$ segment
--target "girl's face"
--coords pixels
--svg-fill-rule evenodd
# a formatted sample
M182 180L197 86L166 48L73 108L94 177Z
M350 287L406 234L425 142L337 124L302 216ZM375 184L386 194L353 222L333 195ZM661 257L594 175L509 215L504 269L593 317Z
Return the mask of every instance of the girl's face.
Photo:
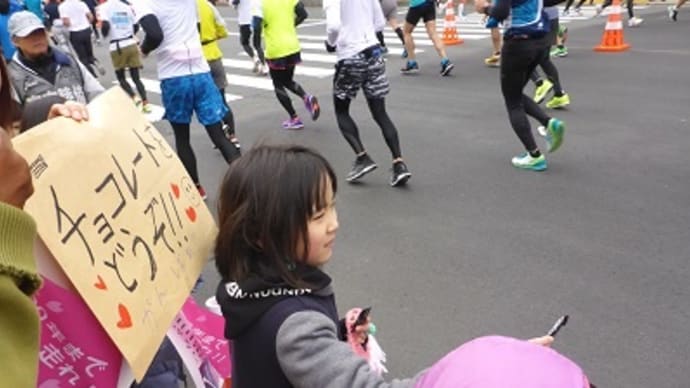
M309 220L307 224L308 242L308 248L306 255L305 263L311 266L318 267L328 262L331 256L337 230L339 226L335 204L335 199L330 179L326 178L325 191L326 205L323 209L317 210ZM300 256L304 257L303 252L300 252Z

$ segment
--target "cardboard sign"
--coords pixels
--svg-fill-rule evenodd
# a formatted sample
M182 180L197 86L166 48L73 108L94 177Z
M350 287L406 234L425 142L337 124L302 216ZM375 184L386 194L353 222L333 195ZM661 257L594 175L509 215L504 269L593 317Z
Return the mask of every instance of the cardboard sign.
M29 163L35 186L35 193L26 205L26 210L36 219L40 235L71 281L130 365L138 381L143 377L173 319L182 306L208 258L217 230L209 211L175 153L162 136L136 108L132 100L117 86L102 95L89 105L90 121L81 123L62 118L53 119L14 139L15 147Z
M94 316L79 296L56 285L45 277L44 284L36 296L36 301L41 327L38 388L77 387L110 388L117 386L122 360L122 356L103 330Z
M208 310L197 305L193 299L189 298L175 319L169 331L168 336L183 360L192 379L197 387L220 388L231 375L230 344L224 337L223 333L224 327L224 319Z

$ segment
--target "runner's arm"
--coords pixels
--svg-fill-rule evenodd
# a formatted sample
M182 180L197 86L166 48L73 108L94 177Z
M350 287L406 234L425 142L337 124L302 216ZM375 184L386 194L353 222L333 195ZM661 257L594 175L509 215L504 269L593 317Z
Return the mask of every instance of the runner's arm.
M163 40L164 36L156 15L150 14L144 16L138 21L145 34L144 40L141 45L141 50L144 55L148 55L152 51L159 47Z
M326 15L326 27L327 39L326 43L331 47L335 47L338 38L340 27L340 14L339 10L340 6L340 2L337 0L333 0L329 2L324 2L324 6ZM328 47L327 45L327 50L330 51Z
M308 14L305 8L303 3L300 1L298 1L294 8L295 12L295 26L296 26L302 23L308 16Z
M509 16L511 7L511 0L497 0L494 5L487 5L484 9L484 14L492 17L499 21L503 21Z

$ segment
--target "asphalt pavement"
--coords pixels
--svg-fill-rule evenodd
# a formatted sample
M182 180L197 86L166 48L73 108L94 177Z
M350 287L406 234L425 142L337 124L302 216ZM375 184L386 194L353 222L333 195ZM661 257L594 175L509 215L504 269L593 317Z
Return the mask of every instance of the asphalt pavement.
M468 37L464 44L447 48L456 67L449 78L440 77L438 59L431 46L420 46L420 74L411 77L398 74L403 62L398 55L389 54L387 67L392 89L387 101L388 112L398 128L404 156L413 175L406 188L388 187L390 155L361 95L351 108L368 150L380 167L359 184L350 186L343 179L355 157L338 131L333 110L330 73L309 70L295 79L321 100L322 118L312 123L298 98L293 99L307 126L301 131L284 131L279 124L287 117L274 96L267 77L258 83L248 69L235 34L221 44L229 63L228 74L240 77L226 90L237 98L232 103L239 137L245 150L257 142L292 142L312 146L328 157L339 175L338 207L341 224L334 256L326 268L333 278L341 313L354 306L373 306L372 316L379 329L377 338L388 355L389 377L411 376L460 344L478 336L499 334L523 338L543 335L560 314L570 314L568 326L560 332L554 347L580 364L598 387L690 387L690 157L690 7L680 10L678 23L668 20L665 6L650 6L636 11L646 21L638 28L625 28L625 38L632 48L625 53L603 54L591 50L600 41L606 18L592 18L591 8L585 17L568 20L570 55L554 60L573 103L567 110L548 112L568 123L563 148L548 157L549 169L542 173L514 170L510 158L523 150L509 124L499 87L498 70L485 67L482 59L491 52L488 33L480 28L475 14L459 30ZM209 193L208 205L215 211L217 188L226 166L201 127L195 124L192 137L203 183ZM333 64L315 44L321 44L326 31L320 9L310 9L310 17L299 31L310 55L303 68L332 69ZM212 294L219 279L211 262L204 273L205 283L196 298L203 301ZM232 8L222 8L232 32L238 32ZM154 59L147 59L144 77L156 80ZM173 142L170 125L161 121L155 125ZM97 55L108 64L106 47L100 47ZM386 34L391 47L401 48L392 34ZM112 84L112 72L101 81ZM160 96L152 94L151 101L159 104Z

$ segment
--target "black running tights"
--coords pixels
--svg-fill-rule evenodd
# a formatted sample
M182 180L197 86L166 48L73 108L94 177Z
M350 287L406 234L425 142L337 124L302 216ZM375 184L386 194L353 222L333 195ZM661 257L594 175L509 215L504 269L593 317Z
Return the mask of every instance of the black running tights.
M290 116L292 118L296 117L297 115L290 98L287 93L287 90L289 90L303 99L306 94L302 87L293 80L294 76L295 66L293 65L288 67L285 69L270 69L270 75L272 79L276 95L280 103Z
M250 38L252 33L251 26L247 24L247 25L239 25L240 33L240 43L244 50L250 58L254 59L254 52L250 44Z
M558 71L551 59L549 55L539 64L546 76L553 85L554 91L554 95L559 97L563 95L563 90L561 85ZM531 73L530 79L536 83L541 77L539 75L536 69Z
M629 18L633 18L634 17L634 13L633 9L634 5L633 0L626 0L626 5L627 11ZM602 5L602 9L604 9L612 5L613 0L605 0L603 4Z
M261 18L254 17L252 22L253 24L253 36L252 38L253 42L253 46L260 61L264 65L265 61L264 53L261 42L262 32L262 25Z
M394 159L401 158L401 152L397 130L386 112L384 98L377 98L373 99L367 99L367 103L372 116L381 129L382 133ZM340 130L346 140L350 145L354 152L358 155L365 151L359 135L358 127L352 118L349 112L351 99L344 100L334 97L334 102L337 121Z
M146 90L140 78L139 72L139 68L130 68L130 75L136 87L138 93L142 100L146 101L147 97ZM119 83L122 88L130 97L134 98L135 94L133 90L127 80L125 76L125 69L120 69L115 71L116 77Z
M527 151L532 152L538 149L527 116L528 115L534 118L544 126L548 125L549 118L532 99L523 93L523 89L527 82L530 75L549 53L549 44L545 38L539 39L517 40L504 40L502 48L500 72L501 82L501 88L511 125L513 129Z
M190 124L175 123L171 123L175 137L175 142L177 153L185 168L190 175L194 183L199 183L199 179L196 158L190 142ZM220 122L211 125L205 126L207 132L214 145L219 149L227 163L231 163L235 158L239 157L239 152L236 148L225 136L222 129L222 123Z
M93 53L93 49L91 41L91 28L89 28L79 31L70 32L70 42L80 61L96 78L97 76L91 65L95 62L95 58Z

